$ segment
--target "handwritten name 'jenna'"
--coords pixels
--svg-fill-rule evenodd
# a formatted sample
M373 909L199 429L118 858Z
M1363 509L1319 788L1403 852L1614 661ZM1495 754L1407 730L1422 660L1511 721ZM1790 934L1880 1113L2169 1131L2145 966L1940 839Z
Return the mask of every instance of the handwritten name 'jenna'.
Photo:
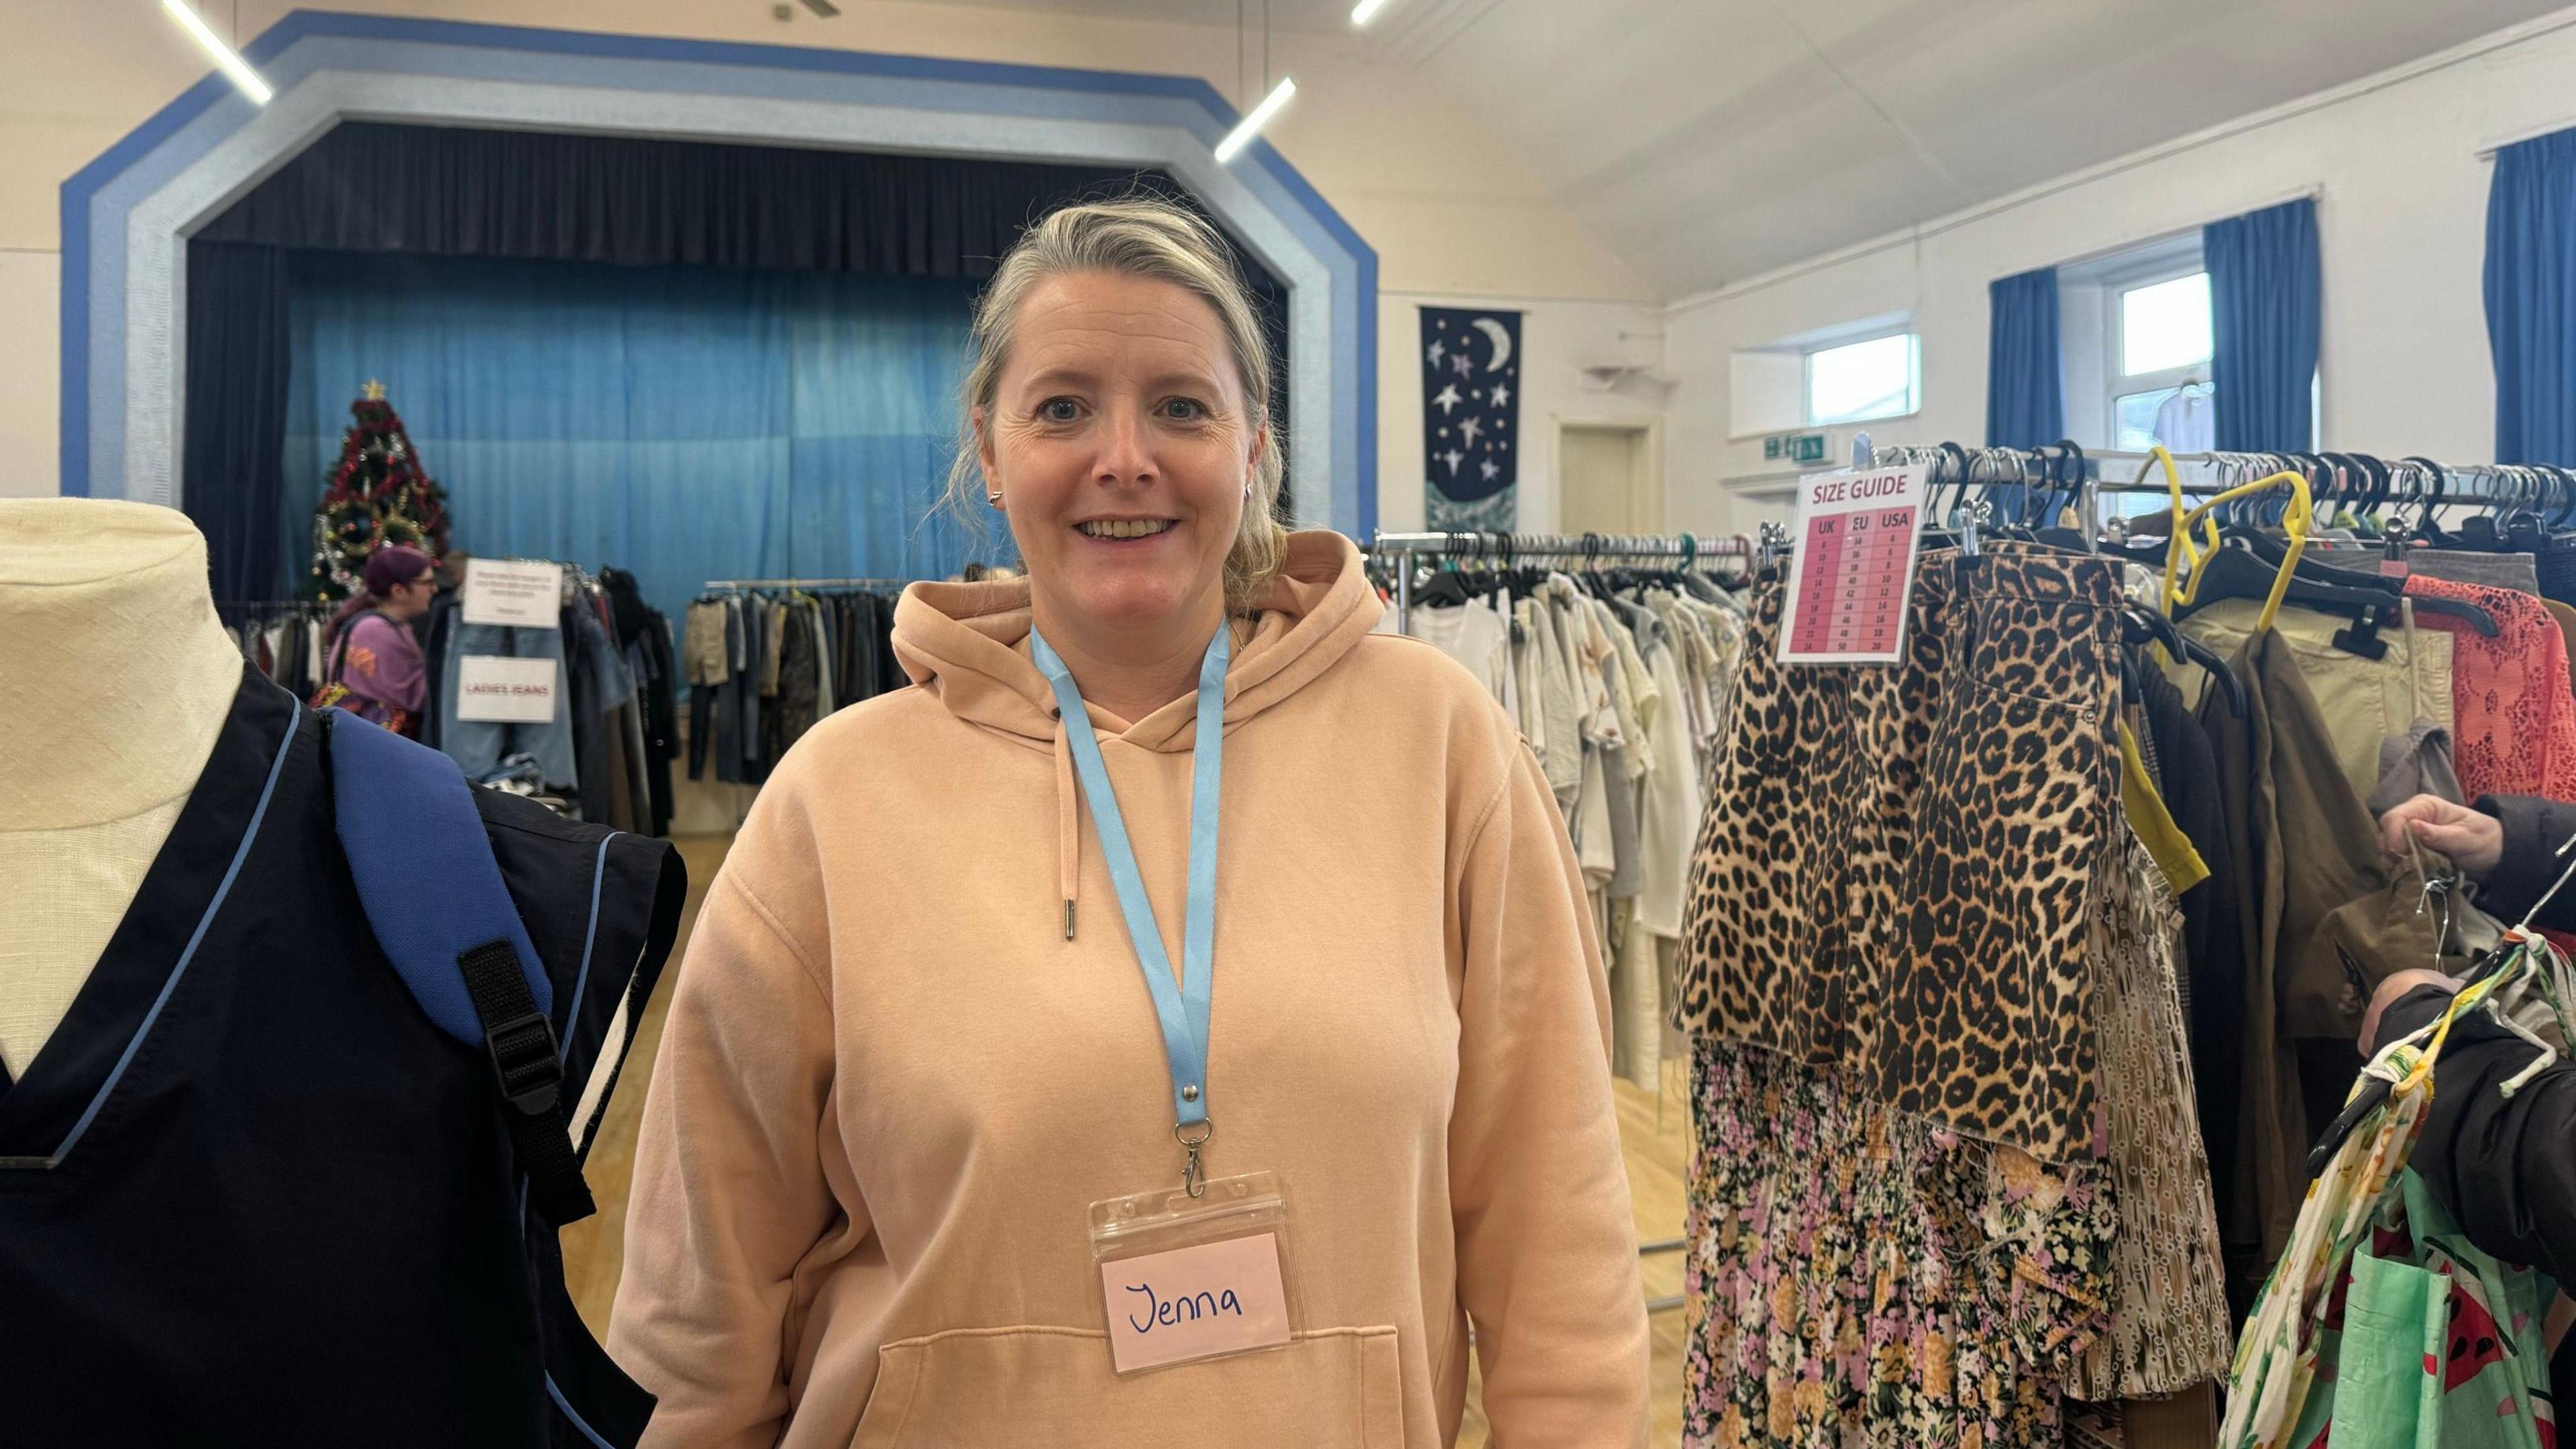
M1150 1333L1156 1326L1170 1326L1230 1312L1240 1318L1245 1313L1232 1289L1214 1293L1205 1290L1168 1300L1160 1298L1150 1285L1128 1285L1126 1292L1144 1295L1147 1314L1141 1323L1131 1311L1127 1318L1138 1334Z

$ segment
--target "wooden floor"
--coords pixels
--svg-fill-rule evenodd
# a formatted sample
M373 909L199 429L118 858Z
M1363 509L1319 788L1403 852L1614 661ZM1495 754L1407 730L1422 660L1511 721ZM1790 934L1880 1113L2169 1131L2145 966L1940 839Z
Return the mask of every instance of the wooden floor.
M678 839L691 885L680 940L644 1020L589 1157L586 1174L600 1209L595 1216L565 1229L561 1239L571 1295L593 1332L604 1336L619 1276L625 1214L638 1123L667 1013L669 988L707 888L730 845L730 836L697 836ZM1689 1135L1680 1067L1667 1063L1665 1089L1659 1096L1624 1081L1614 1083L1640 1239L1649 1242L1680 1237L1683 1214L1683 1181ZM1652 1318L1654 1442L1658 1449L1680 1445L1682 1315L1675 1309ZM1644 1290L1649 1300L1682 1292L1682 1255L1665 1252L1643 1260ZM1459 1442L1463 1449L1484 1449L1487 1431L1473 1385Z

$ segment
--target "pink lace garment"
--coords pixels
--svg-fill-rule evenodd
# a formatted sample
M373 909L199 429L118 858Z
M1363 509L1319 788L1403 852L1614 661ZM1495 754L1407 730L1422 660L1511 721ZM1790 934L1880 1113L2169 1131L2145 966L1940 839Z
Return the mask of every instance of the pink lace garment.
M2412 597L2453 599L2476 605L2494 617L2501 630L2496 638L2485 637L2467 621L2419 610L2418 627L2442 627L2454 635L2454 686L2456 762L2461 785L2471 799L2484 794L2524 794L2576 801L2576 704L2564 634L2538 598L2514 590L2415 576L2407 580L2406 591Z
M2533 795L2576 802L2576 691L2572 691L2565 636L2540 600L2520 591L2413 575L2405 586L2410 597L2455 599L2477 605L2495 618L2500 633L2488 639L2468 621L2418 610L2417 625L2441 627L2454 634L2454 686L2456 767L2460 783L2470 801L2487 794ZM2564 949L2576 950L2576 933L2545 932Z

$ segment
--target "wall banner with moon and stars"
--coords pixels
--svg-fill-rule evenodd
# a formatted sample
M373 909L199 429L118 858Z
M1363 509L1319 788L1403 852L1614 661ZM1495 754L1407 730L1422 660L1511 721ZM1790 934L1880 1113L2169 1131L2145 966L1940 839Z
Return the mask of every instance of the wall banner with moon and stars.
M1521 312L1421 307L1420 322L1426 466L1425 526L1432 530L1514 531L1516 524L1516 483L1523 442L1518 424Z

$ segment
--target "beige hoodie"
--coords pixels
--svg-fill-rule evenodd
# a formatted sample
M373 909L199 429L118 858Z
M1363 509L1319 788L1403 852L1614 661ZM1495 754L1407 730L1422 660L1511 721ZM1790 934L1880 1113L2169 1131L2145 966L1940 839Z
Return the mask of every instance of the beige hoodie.
M1633 1448L1646 1439L1647 1332L1607 1066L1608 995L1566 833L1540 769L1488 692L1429 644L1370 632L1381 610L1346 539L1301 534L1258 622L1240 624L1227 701L1209 1084L1212 1175L1272 1170L1283 1178L1298 1338L1285 1350L1115 1378L1085 1223L1090 1202L1178 1184L1170 1089L1155 1014L1076 789L1048 684L1029 662L1026 582L913 586L897 611L896 650L918 684L820 722L775 771L706 900L676 986L643 1122L610 1350L661 1401L647 1445L891 1449L895 1446L1131 1446L1199 1442L1323 1449L1449 1445L1463 1410L1471 1318L1498 1449ZM1179 961L1196 699L1186 696L1133 724L1091 711L1172 960ZM1080 898L1076 938L1065 940L1066 897Z

